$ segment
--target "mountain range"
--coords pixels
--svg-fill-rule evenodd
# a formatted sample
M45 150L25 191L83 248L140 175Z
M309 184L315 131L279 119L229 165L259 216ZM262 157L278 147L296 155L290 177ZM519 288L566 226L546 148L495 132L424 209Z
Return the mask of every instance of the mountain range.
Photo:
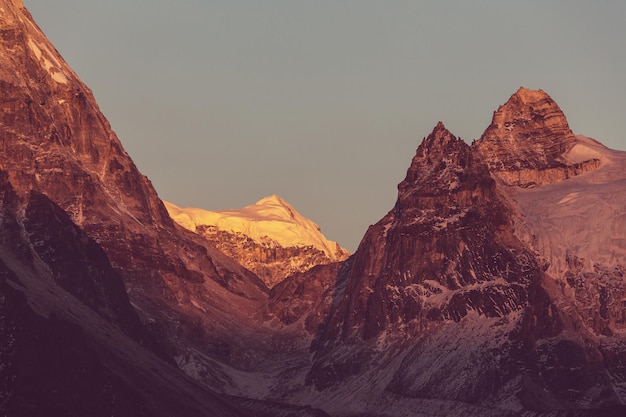
M356 252L351 255L322 236L317 226L276 195L239 210L215 211L182 208L161 201L149 180L140 173L98 107L94 97L42 33L20 0L0 0L0 410L6 416L338 416L387 417L416 416L623 416L626 409L626 152L608 149L595 139L573 134L560 108L544 91L521 88L496 110L484 134L470 145L454 136L441 122L421 142L399 187L396 203L380 221L368 228Z

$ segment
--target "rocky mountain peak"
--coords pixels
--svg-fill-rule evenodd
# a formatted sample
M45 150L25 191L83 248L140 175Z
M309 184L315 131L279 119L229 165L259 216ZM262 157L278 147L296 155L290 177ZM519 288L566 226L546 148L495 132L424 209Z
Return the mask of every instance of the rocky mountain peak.
M490 182L489 174L485 165L479 162L469 146L462 140L454 136L440 121L430 134L425 138L418 148L404 179L398 186L398 203L404 206L413 206L417 204L416 197L456 194L464 190L476 190L479 182Z
M568 161L567 154L576 144L577 140L570 128L565 116L557 104L548 94L541 90L531 90L521 87L509 99L494 112L491 124L473 145L486 162L494 175L508 185L515 185L525 187L557 182L575 175L597 168L599 160L586 163L573 164Z
M443 122L439 121L433 129L433 131L429 134L425 140L425 142L429 144L429 147L435 145L439 143L443 143L452 141L456 141L457 139L445 126Z
M500 106L493 116L492 122L482 137L487 139L497 136L501 141L504 137L515 143L540 143L547 141L549 133L553 135L551 139L565 146L574 142L574 136L563 113L555 101L546 93L542 90L530 90L521 86L509 99L506 103Z

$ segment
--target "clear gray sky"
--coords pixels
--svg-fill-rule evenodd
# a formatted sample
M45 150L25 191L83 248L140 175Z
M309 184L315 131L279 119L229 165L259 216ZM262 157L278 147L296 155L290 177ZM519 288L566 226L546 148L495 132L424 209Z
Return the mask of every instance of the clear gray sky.
M422 138L441 120L455 134L471 143L489 125L493 111L521 86L545 90L563 109L574 132L591 136L613 148L626 150L626 0L494 1L320 0L123 0L23 0L37 22L80 77L92 89L101 108L137 165L152 181L161 197L178 205L215 209L239 208L276 193L320 225L324 234L354 252L367 227L380 219L395 203L396 191Z

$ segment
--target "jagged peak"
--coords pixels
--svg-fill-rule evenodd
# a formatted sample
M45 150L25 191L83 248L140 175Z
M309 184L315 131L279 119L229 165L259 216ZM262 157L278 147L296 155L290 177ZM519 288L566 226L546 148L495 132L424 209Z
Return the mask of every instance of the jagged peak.
M530 140L539 139L541 135L526 134L520 135L520 130L530 133L537 129L551 130L558 130L564 138L573 138L573 134L570 129L564 114L556 102L543 90L531 90L521 86L509 99L494 112L491 125L486 130L481 139L495 132L501 137L509 137L519 140Z
M424 193L431 195L449 194L471 186L475 178L489 176L485 165L476 162L471 147L465 142L451 133L442 122L439 122L428 136L422 142L419 146L408 170L405 179L398 185L399 199L403 201L410 196L414 196Z
M469 150L469 146L461 139L452 134L440 120L429 135L423 139L417 150L415 158L413 159L412 166L416 164L423 165L423 158L429 163L438 163L437 158L455 159L455 155L464 150Z
M423 142L426 146L431 147L434 145L446 143L451 141L455 141L460 140L449 131L446 127L443 122L439 121L433 129L431 133L425 138Z
M543 183L548 180L536 178L536 173L549 169L564 167L567 163L565 156L576 143L576 139L568 124L566 117L555 101L542 90L531 90L521 86L493 115L492 122L480 138L473 145L492 171L507 184L527 186L534 184ZM563 175L565 179L572 174Z
M518 90L513 94L509 100L516 98L523 102L528 102L539 101L545 99L549 99L551 100L550 96L541 89L535 90L529 89L521 85Z

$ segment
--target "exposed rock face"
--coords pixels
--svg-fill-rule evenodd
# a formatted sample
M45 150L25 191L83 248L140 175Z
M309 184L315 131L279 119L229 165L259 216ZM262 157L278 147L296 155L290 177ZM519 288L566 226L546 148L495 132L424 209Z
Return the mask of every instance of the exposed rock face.
M391 391L398 409L410 409L413 398L449 400L485 407L472 415L489 415L489 408L512 412L561 410L602 409L589 415L624 411L619 408L625 397L622 360L626 359L626 342L621 331L623 308L619 302L624 294L623 266L617 261L582 274L584 260L569 257L562 277L551 275L553 255L545 249L540 253L537 241L555 249L555 237L535 224L542 211L550 209L538 203L539 194L520 208L516 199L540 193L542 187L527 190L508 186L491 178L509 169L505 149L493 135L492 148L503 150L495 157L475 144L472 148L456 138L440 123L421 144L403 182L399 184L397 205L377 224L371 226L353 257L345 282L337 278L328 317L311 348L316 352L307 381L323 394L322 397L350 398L332 405L343 412L373 414ZM592 174L575 177L583 185L592 175L616 177L605 173L612 159L580 138L569 137L568 130L552 136L553 142L568 144L555 150L530 134L528 148L520 151L525 169L541 170L573 149L584 156L593 155L603 166ZM606 233L602 241L611 248L612 258L621 253L621 230ZM525 219L523 208L536 203L536 215ZM559 178L556 186L566 190L573 184ZM530 114L531 110L519 107L519 114ZM622 217L611 214L610 225ZM557 188L543 188L548 195ZM565 240L575 245L568 233ZM584 222L573 227L585 229Z
M567 178L599 168L600 161L593 157L580 159L567 154L576 146L576 139L570 128L564 115L556 103L542 90L529 90L522 87L503 105L493 115L492 123L474 145L486 161L491 172L506 184L527 187L537 185L555 183Z
M0 179L0 406L7 415L51 414L167 416L325 415L308 407L313 406L341 416L462 415L492 416L623 415L626 398L625 276L626 236L624 212L626 155L573 135L559 109L545 93L520 89L497 113L483 137L470 148L439 124L417 150L392 210L367 232L357 252L343 264L333 263L293 274L270 290L254 275L195 234L173 224L146 177L141 176L100 113L91 94L42 35L19 0L0 0L0 111L0 167L8 174ZM144 326L159 335L193 381L155 353ZM232 399L216 392L245 394L253 399ZM141 323L129 300L138 308ZM306 407L280 405L282 401Z
M312 246L300 247L296 246L284 247L269 237L259 242L241 233L232 233L221 230L214 226L198 226L196 230L202 236L210 242L214 244L216 248L253 272L263 280L270 289L292 274L306 271L317 265L327 264L332 261L325 253Z
M249 313L260 307L266 301L268 289L255 275L218 251L204 239L180 227L172 221L148 179L141 175L100 111L89 89L83 84L37 27L27 10L15 1L0 1L0 90L0 164L19 197L44 196L68 214L73 222L102 247L115 270L123 279L134 305L138 307L143 321L152 323L153 330L175 350L181 342L180 333L191 334L200 322L223 344L242 343L214 319L221 315L233 318L234 326L250 322ZM58 231L41 229L39 238L44 247ZM82 288L83 296L97 302L93 290ZM94 272L78 268L73 283L84 273ZM44 198L32 197L45 206ZM67 265L57 265L61 269L67 269Z
M304 326L306 330L313 334L317 332L321 324L328 314L332 300L332 294L337 286L337 282L351 263L335 263L316 266L306 271L293 274L272 288L264 316L265 319L276 318L286 325L291 325L305 316Z
M203 247L175 226L149 181L139 172L100 111L90 91L77 77L37 27L26 9L5 2L2 21L0 85L3 95L0 117L0 165L9 175L10 180L18 192L40 191L70 214L72 220L104 247L112 263L130 277L151 280L163 285L163 277L168 275L200 283L206 278L226 281L254 279L241 270L227 279L220 275L220 261L224 259L217 251L209 254L217 259L212 266ZM188 239L187 250L198 254L194 265L171 248L183 244ZM261 296L262 291L254 291L255 285L246 285L250 297Z
M510 211L498 193L486 165L474 154L466 143L455 137L440 123L419 147L405 178L399 185L398 199L394 208L378 223L369 229L355 255L344 299L337 305L330 322L330 328L341 325L341 335L350 336L355 328L362 330L364 338L375 337L388 327L402 323L420 330L423 321L460 320L468 313L468 303L474 310L491 317L499 317L524 307L528 297L525 286L539 279L540 271L534 259L513 236Z
M291 274L305 271L315 266L345 260L350 253L335 243L325 238L316 224L300 215L293 207L280 197L275 195L265 198L252 205L239 210L210 211L196 208L181 208L171 203L166 203L166 207L174 220L184 227L201 235L221 251L255 273L271 288Z
M27 262L32 262L34 257L43 262L57 284L97 312L104 318L116 324L138 339L141 332L141 326L137 314L131 306L121 278L111 266L102 248L71 222L69 216L45 196L32 190L26 201L22 201L10 184L4 171L0 171L0 194L2 198L0 205L0 241L11 252L13 257L20 257Z
M102 250L70 221L66 214L43 196L33 192L27 201L22 201L8 182L6 173L0 170L0 412L6 415L33 415L86 413L92 415L149 415L142 398L131 386L107 370L94 352L80 328L55 315L45 318L34 312L22 291L31 285L18 275L24 275L24 264L33 269L37 260L49 269L51 277L60 286L112 322L124 327L129 334L138 337L140 324L137 316L130 304L121 280L108 263ZM89 268L94 274L86 273Z

